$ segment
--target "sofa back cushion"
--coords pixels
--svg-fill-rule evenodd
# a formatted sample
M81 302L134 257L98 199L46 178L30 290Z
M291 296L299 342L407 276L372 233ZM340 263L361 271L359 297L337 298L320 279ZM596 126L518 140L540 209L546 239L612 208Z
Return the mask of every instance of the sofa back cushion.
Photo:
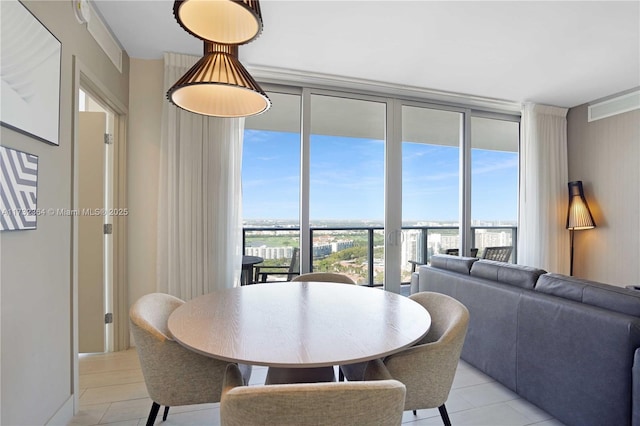
M541 292L599 307L625 314L640 317L640 291L630 290L624 288L602 283L585 280L558 274L549 273L541 276L534 290Z
M508 263L486 260L480 260L472 264L470 275L476 277L511 285L527 289L533 289L539 277L547 272L543 270L521 265L517 265Z
M472 265L479 259L472 257L464 257L441 254L431 256L430 263L431 267L442 269L469 275Z

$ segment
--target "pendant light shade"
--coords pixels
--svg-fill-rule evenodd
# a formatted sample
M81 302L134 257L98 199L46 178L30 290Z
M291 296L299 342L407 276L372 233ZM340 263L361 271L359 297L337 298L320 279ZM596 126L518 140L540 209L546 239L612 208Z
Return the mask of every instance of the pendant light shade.
M170 101L177 106L188 111L204 115L222 117L239 117L259 114L270 108L271 102L265 93L238 60L238 47L234 45L224 45L205 41L204 56L181 78L169 89L167 96Z
M245 44L255 39L262 31L263 23L258 0L176 0L174 4L174 15L178 23L188 32L198 38L222 44Z

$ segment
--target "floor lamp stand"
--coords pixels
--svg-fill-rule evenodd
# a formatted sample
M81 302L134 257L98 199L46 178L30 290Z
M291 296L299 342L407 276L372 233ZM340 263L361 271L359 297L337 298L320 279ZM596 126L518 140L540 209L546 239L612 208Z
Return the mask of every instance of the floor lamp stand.
M570 276L573 276L573 268L574 250L574 230L570 228Z

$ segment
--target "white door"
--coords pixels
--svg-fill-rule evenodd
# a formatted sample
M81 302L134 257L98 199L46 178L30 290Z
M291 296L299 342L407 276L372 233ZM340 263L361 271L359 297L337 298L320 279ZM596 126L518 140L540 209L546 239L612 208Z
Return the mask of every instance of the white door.
M78 283L79 353L105 352L105 312L104 253L104 229L105 217L103 216L105 179L105 148L104 137L106 126L106 114L101 112L79 112L79 151L78 248Z

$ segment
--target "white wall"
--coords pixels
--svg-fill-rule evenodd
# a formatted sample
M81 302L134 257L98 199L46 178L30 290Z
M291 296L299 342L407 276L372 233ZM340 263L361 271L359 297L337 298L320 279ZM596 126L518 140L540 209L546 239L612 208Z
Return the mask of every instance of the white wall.
M68 410L74 391L73 369L72 290L72 249L71 218L60 216L40 216L35 230L0 233L0 326L1 374L0 423L6 425L35 425L48 423L63 407ZM52 146L5 128L0 130L3 145L39 156L38 197L38 209L72 209L72 200L73 77L72 58L75 54L83 63L123 105L128 105L129 67L128 56L124 53L122 74L118 71L82 25L75 19L70 1L23 2L36 16L62 43L60 118L60 146Z
M587 123L587 104L570 109L568 116L568 151L570 180L582 180L587 200L597 226L595 229L575 232L574 272L575 276L620 286L640 284L640 191L640 110L633 111Z
M157 206L158 190L158 173L162 109L164 96L163 81L163 60L152 60L130 59L130 81L128 155L128 199L129 205L128 228L128 267L129 301L131 305L143 295L156 291Z

